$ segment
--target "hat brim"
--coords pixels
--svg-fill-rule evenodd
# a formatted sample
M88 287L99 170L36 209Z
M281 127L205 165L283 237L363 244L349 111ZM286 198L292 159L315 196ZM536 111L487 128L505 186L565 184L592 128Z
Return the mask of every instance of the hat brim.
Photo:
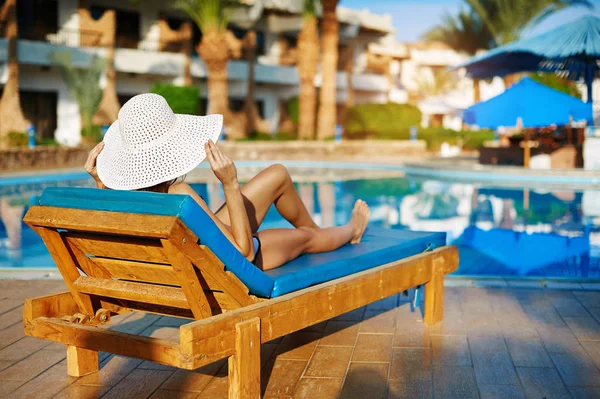
M162 140L151 142L135 148L131 148L124 144L121 134L118 120L113 123L104 136L104 148L97 158L97 169L99 178L106 187L116 190L134 190L151 187L160 183L175 179L191 171L206 158L204 146L210 140L217 142L222 130L223 116L218 114L205 116L175 114L175 122L170 132L164 135Z

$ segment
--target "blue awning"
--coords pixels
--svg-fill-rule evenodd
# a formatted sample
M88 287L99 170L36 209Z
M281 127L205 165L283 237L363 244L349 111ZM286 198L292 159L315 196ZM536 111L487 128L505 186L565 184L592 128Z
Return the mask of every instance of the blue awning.
M486 101L478 103L468 108L464 113L464 122L471 125L476 125L483 128L495 129L502 126L507 127L516 126L518 118L522 118L524 128L536 128L554 125L564 125L569 123L571 116L575 122L584 120L591 124L593 120L592 104L582 102L581 100L541 84L529 78L524 78L518 83L512 86L501 94Z

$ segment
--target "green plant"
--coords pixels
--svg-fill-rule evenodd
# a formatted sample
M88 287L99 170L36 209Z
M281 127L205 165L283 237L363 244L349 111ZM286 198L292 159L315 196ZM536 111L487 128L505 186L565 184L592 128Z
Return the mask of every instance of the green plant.
M255 132L247 137L238 139L236 141L246 142L251 141L289 141L296 140L296 136L292 133L286 132L278 132L274 134L262 132Z
M80 68L74 66L71 59L71 53L66 51L62 52L53 52L49 54L48 58L53 65L57 67L68 90L75 99L78 104L83 125L82 132L82 137L90 137L94 134L93 130L92 120L102 97L102 90L99 84L100 77L104 70L106 63L104 59L96 55L92 55L88 67Z
M293 123L297 126L299 123L299 97L294 97L290 99L289 99L287 103L287 111L289 116Z
M345 122L345 137L350 139L371 137L372 138L403 139L408 139L410 126L417 126L420 124L422 115L420 110L415 105L405 104L388 103L386 104L362 104L351 107L346 111Z
M43 138L37 139L36 137L36 145L49 146L57 146L60 144L53 138Z
M195 86L179 86L162 83L156 83L151 87L151 92L158 94L164 97L169 105L175 113L186 114L198 114L200 99L200 89Z
M9 132L7 136L9 145L11 147L18 147L27 146L29 142L29 140L28 135L24 132Z
M94 143L99 143L103 139L101 131L101 127L99 126L92 125L87 129L82 129L81 132L81 136L86 139L86 141Z
M530 75L531 78L536 81L547 86L577 98L581 99L582 95L581 91L577 87L576 83L567 79L562 78L554 73L546 73L538 72Z

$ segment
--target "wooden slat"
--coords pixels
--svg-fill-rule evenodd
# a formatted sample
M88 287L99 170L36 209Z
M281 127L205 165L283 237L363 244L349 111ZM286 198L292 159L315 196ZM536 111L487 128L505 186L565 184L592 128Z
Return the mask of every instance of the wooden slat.
M200 319L212 316L211 308L195 270L192 264L184 254L168 240L161 240L164 249L169 259L173 269L178 276L181 284L181 288L187 299L188 306L192 311L196 319Z
M71 254L61 236L56 230L43 227L35 227L35 230L40 236L44 242L72 295L74 300L77 304L82 312L93 318L94 314L94 308L90 297L79 292L74 283L80 275L79 271L76 264L73 259Z
M432 260L432 279L426 284L425 289L424 318L425 324L433 324L442 320L443 316L444 286L444 264L443 259L437 258Z
M224 265L207 247L202 245L198 246L195 242L191 242L187 234L187 229L179 220L172 232L172 237L171 242L190 259L190 260L201 272L207 282L217 282L219 286L218 290L222 291L228 294L241 306L246 306L256 302L254 297L249 295L247 287L241 283L239 279L232 274L224 272Z
M112 278L110 272L103 267L102 265L92 262L92 259L86 256L80 249L69 243L66 243L66 245L71 254L76 260L79 267L85 274L92 277L105 278Z
M443 265L455 271L458 265L458 253L456 247L444 247L435 250L322 284L207 319L190 323L181 327L181 352L189 356L188 360L193 363L187 367L197 367L232 355L235 347L235 324L256 317L261 318L261 342L265 342L331 318L394 294L425 283L432 279L431 261L440 258Z
M132 236L138 236L160 238L168 238L173 225L178 219L174 216L164 216L133 214L114 212L95 211L41 206L31 206L23 220L30 226L39 226L64 229L71 231L78 231L115 234L126 234Z
M149 284L96 278L84 276L80 276L74 283L76 289L82 292L95 295L136 301L172 307L189 309L190 307L184 294L181 288L153 285Z
M165 253L159 240L119 236L114 236L97 234L75 233L64 233L65 240L67 244L75 247L85 254L100 257L104 257L114 259L121 259L146 262L168 264L169 260Z
M254 318L236 324L235 329L235 354L228 359L229 398L261 398L261 380L260 371L261 367L260 350L260 318Z
M179 356L179 346L177 342L166 340L129 334L96 327L67 322L59 319L41 318L36 318L24 324L27 335L97 351L102 351L151 361L167 365L179 367L180 363Z
M117 259L113 259L100 257L90 258L90 261L108 271L112 277L120 279L144 282L151 282L165 285L180 286L179 279L175 273L171 266L167 265Z

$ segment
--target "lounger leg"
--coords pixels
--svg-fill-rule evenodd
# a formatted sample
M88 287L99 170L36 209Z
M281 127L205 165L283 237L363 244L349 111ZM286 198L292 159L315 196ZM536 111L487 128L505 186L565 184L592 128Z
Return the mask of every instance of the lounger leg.
M98 352L96 351L69 345L67 347L67 370L69 376L80 377L90 373L98 371L99 367L98 358Z
M444 288L444 258L435 258L432 262L432 279L425 285L425 297L424 320L425 324L433 324L442 320L443 316Z
M243 398L260 399L260 393L260 318L254 318L236 324L235 329L235 354L228 359L229 387L229 398Z

